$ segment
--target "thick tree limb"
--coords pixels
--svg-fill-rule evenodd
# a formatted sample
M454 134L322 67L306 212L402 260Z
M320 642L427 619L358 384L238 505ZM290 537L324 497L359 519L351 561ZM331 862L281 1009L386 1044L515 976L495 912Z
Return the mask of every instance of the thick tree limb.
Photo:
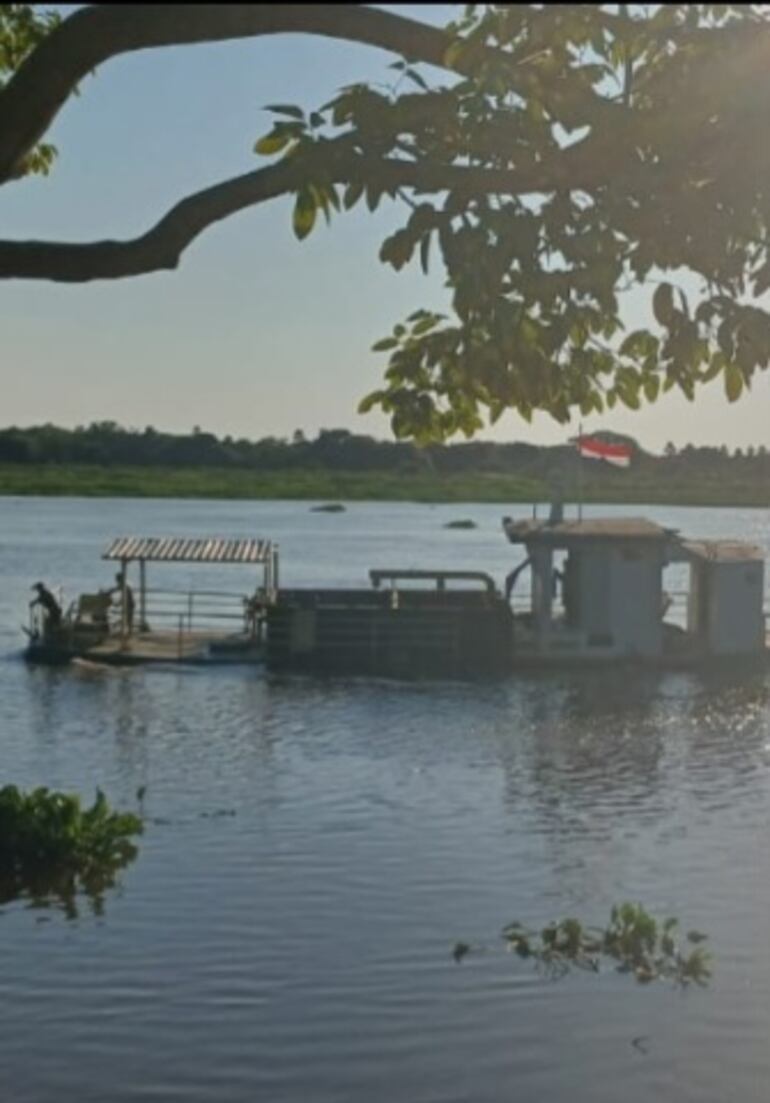
M447 51L453 40L445 31L389 12L358 5L225 4L92 6L79 9L60 24L32 53L0 93L0 184L18 177L22 161L39 140L80 80L108 59L131 51L175 45L220 41L290 32L314 34L366 44L444 68ZM302 180L283 162L197 192L180 202L143 236L127 241L109 240L84 244L40 241L0 241L0 278L28 278L78 282L123 277L176 267L185 248L208 226L244 208L295 189ZM517 194L566 186L579 187L586 173L592 178L601 159L593 155L590 137L572 148L554 174L541 165L536 173L506 173L410 164L393 161L364 167L377 172L377 183L386 187L414 187L425 193L461 189ZM356 168L346 165L334 179L347 183ZM517 62L510 58L511 87L516 85ZM482 51L499 61L502 55L496 50ZM452 64L461 73L466 67L460 59Z
M14 178L24 157L32 150L80 80L108 59L131 51L175 45L229 40L282 33L307 33L367 44L443 68L451 37L444 31L392 13L360 5L222 4L162 5L93 5L79 9L43 40L0 93L0 184ZM294 190L302 183L300 167L286 160L197 192L175 205L156 225L138 238L84 243L33 241L0 241L0 279L21 278L77 282L124 277L176 268L185 249L208 226L240 210ZM382 188L412 188L421 193L456 191L518 195L561 188L591 190L627 168L632 150L626 112L607 102L605 125L549 161L530 170L500 171L387 160L357 164L349 159L331 174L338 184L355 179L371 180ZM509 78L514 88L520 71L511 57ZM499 61L504 53L488 50ZM462 61L453 65L462 72Z
M58 26L27 59L0 94L0 184L14 178L21 160L38 142L80 80L108 59L140 49L229 40L290 32L314 34L371 45L445 68L444 56L452 40L445 31L392 13L358 5L330 4L256 4L91 5L76 11Z
M189 196L177 204L154 226L140 237L124 241L109 240L86 243L31 241L0 241L0 278L44 279L65 282L86 282L98 279L114 279L177 268L183 251L206 227L247 207L288 192L296 185L296 174L284 163L279 163L219 184Z
M306 177L307 169L290 158L192 194L174 206L155 226L138 238L81 243L0 240L0 279L19 278L74 282L121 278L176 268L184 251L207 227L239 211L296 190ZM433 194L449 191L468 195L490 193L511 195L550 191L557 187L592 188L606 178L606 168L596 163L590 173L575 174L568 151L559 160L559 166L539 167L524 171L497 170L401 161L394 159L369 160L347 153L329 173L334 183L345 184L352 180L373 181L380 190L413 189L416 193Z

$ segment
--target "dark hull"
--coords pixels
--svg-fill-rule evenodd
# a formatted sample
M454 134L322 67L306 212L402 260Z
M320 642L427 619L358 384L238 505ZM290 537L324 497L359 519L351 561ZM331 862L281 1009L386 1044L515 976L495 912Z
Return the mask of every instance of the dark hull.
M63 665L78 660L114 666L130 666L163 663L206 664L241 663L259 663L263 661L264 649L261 642L245 635L226 636L202 633L180 635L174 632L140 633L125 640L112 636L107 638L78 640L61 636L57 639L31 640L25 652L27 662L49 665Z
M389 677L401 679L430 678L468 679L506 676L512 670L513 620L508 605L498 596L474 592L453 592L399 591L396 605L390 592L358 591L297 591L283 591L279 602L268 610L266 657L267 667L273 671Z

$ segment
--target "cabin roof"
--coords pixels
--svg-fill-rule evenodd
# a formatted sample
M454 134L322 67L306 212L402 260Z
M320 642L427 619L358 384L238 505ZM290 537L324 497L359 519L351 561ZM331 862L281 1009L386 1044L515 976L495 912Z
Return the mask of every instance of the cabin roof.
M271 541L256 539L195 538L183 537L123 537L115 538L101 557L106 560L162 562L263 564L268 561L272 552Z
M717 562L744 561L763 561L764 557L762 550L757 546L744 542L721 540L686 540L681 543L683 550L692 558L706 561Z
M513 543L532 543L561 544L578 540L655 540L662 541L673 535L672 531L644 518L595 518L584 520L562 521L554 524L544 521L529 519L515 521L511 518L505 518L503 524L508 540Z

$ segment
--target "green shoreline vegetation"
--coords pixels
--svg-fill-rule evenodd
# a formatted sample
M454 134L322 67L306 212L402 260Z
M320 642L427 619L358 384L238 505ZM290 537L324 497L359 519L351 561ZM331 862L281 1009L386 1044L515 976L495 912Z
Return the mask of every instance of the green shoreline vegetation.
M527 503L549 501L557 488L566 501L575 500L581 461L582 497L585 502L625 504L770 507L770 454L765 446L736 449L667 445L662 457L648 453L634 439L607 431L593 434L607 441L632 445L631 468L619 469L599 461L579 460L574 445L541 446L518 442L474 441L420 448L408 441L379 440L342 429L322 430L311 440L298 429L289 440L269 437L258 440L221 438L196 427L190 434L172 434L153 429L125 429L113 422L99 422L69 430L49 424L35 427L0 429L0 495L270 500L291 499L313 502L376 501Z
M77 464L4 465L0 465L0 496L183 498L251 500L285 500L408 501L430 503L474 502L483 503L530 503L547 501L551 495L547 480L492 473L424 474L376 472L336 472L312 470L282 470L261 472L221 469L130 466L109 467ZM716 480L641 479L630 476L621 482L584 478L582 498L586 503L770 508L770 489L766 486ZM574 500L574 494L566 494L566 501Z

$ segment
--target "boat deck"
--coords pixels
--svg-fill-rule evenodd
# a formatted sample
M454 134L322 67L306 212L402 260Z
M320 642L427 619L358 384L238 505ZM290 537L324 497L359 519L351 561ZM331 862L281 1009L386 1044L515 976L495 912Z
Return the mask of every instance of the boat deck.
M187 631L181 634L173 631L155 631L134 635L124 640L120 636L111 637L89 648L82 653L82 658L92 661L124 665L164 662L175 662L258 661L262 654L261 643L248 635L208 631Z

